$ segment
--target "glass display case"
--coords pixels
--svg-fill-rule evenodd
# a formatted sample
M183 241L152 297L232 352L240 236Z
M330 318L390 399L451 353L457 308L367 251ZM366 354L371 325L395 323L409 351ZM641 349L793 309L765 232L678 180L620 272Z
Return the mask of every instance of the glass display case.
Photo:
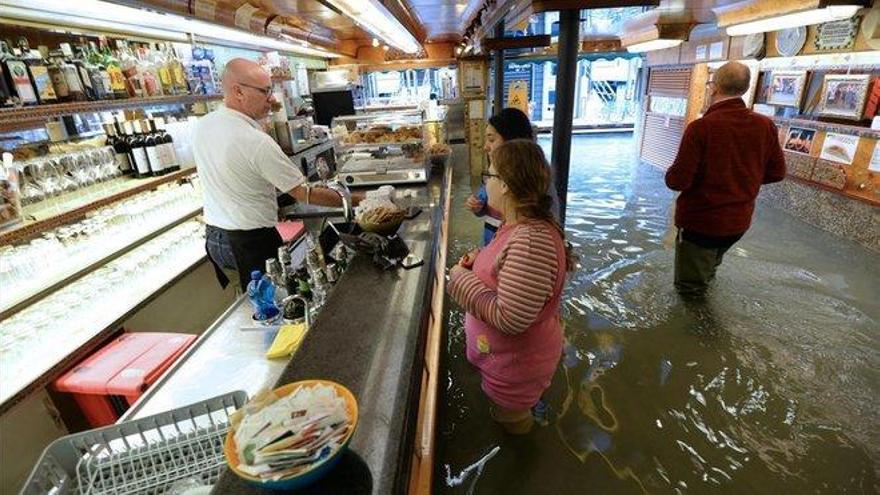
M197 218L182 223L74 281L7 318L0 320L0 373L4 378L4 386L0 388L0 405L37 381L69 356L150 299L152 295L164 288L204 258L204 226Z
M426 151L430 138L426 132L421 111L404 111L386 113L335 117L332 123L332 132L336 141L337 169L341 180L351 186L427 182Z
M205 113L204 103L212 98L184 95L168 97L70 103L0 109L0 149L8 154L0 175L11 179L1 185L13 193L19 221L5 222L0 230L0 374L5 378L0 391L0 414L48 383L119 330L120 325L178 280L205 261L204 227L199 218L202 207L201 185L192 162L188 131L191 115ZM97 117L106 133L52 135L51 124L87 116ZM131 167L137 146L161 168L138 174ZM136 134L129 125L147 114L153 115Z

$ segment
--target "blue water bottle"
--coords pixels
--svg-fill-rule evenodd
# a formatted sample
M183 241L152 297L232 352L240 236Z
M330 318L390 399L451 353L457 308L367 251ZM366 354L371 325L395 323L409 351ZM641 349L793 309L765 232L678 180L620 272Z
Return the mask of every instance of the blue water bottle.
M277 317L280 311L275 304L274 299L275 288L268 276L264 276L258 269L251 273L251 280L247 288L247 292L250 302L254 309L254 319L258 321L269 321Z

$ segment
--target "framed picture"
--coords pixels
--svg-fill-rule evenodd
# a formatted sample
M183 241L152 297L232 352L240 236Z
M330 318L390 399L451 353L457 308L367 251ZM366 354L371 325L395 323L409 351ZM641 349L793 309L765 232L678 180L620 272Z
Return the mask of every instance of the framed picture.
M797 153L809 155L811 153L813 142L815 138L816 130L797 127L790 127L783 147L786 150Z
M771 75L767 101L768 104L799 108L802 99L807 73L804 71L774 71Z
M822 84L820 107L819 113L823 116L836 117L857 120L861 120L867 96L871 76L867 74L859 74L855 75L826 75Z

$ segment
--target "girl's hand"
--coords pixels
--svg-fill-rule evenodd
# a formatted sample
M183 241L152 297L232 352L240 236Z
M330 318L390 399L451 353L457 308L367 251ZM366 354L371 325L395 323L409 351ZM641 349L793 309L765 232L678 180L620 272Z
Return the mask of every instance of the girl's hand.
M458 266L471 270L474 262L479 252L479 249L474 249L461 257L458 262Z
M470 195L468 199L466 200L465 205L471 212L476 213L480 212L485 206L483 202L478 199L475 195Z

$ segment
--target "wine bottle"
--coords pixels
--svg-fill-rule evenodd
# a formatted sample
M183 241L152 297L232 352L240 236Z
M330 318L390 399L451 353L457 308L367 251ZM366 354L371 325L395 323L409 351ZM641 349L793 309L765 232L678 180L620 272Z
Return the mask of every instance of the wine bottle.
M166 172L171 172L180 170L180 163L175 151L173 138L166 130L164 119L160 117L156 119L157 126L165 156L165 168Z
M145 145L145 141L142 132L140 120L136 120L131 123L134 134L130 142L137 178L148 177L152 175L150 165L150 163Z
M124 137L118 131L117 123L113 122L106 122L103 125L107 138L106 145L113 147L115 155L115 159L117 167L122 173L127 175L133 172L130 160L130 147Z
M152 120L143 120L141 126L145 133L145 138L144 143L149 162L151 173L155 176L163 175L165 173L163 160L161 154L161 150L156 141L156 135L154 126Z

